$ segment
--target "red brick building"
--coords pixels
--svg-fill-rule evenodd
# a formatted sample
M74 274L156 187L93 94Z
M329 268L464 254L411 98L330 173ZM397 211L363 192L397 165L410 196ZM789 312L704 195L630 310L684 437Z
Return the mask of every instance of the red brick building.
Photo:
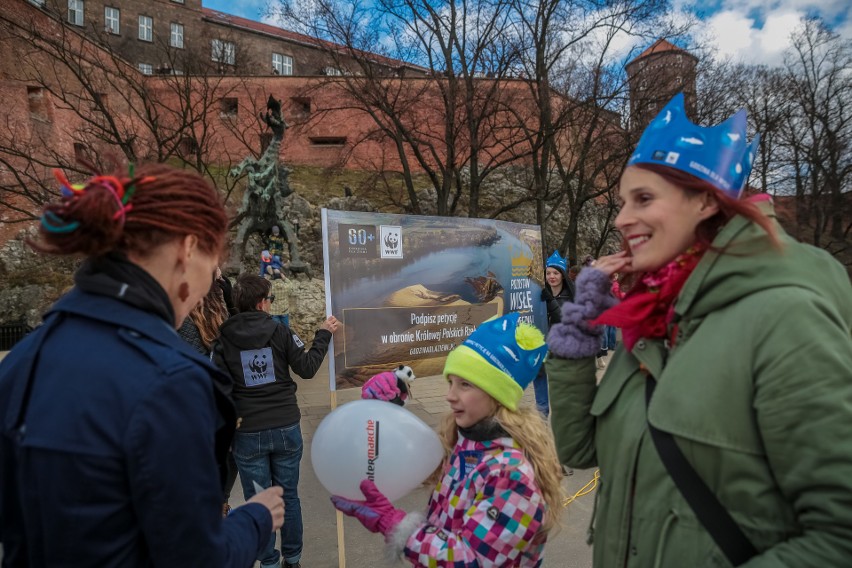
M631 127L642 131L674 94L683 91L685 98L687 116L694 117L696 102L696 69L698 58L664 39L659 39L626 65L630 90L631 116Z
M288 126L281 152L285 164L384 172L419 171L448 160L462 168L471 157L463 151L449 158L443 138L447 124L440 88L442 79L422 74L422 68L376 57L391 72L377 85L392 92L402 128L408 128L423 144L419 163L411 144L380 127L357 96L359 73L338 76L327 69L329 62L341 63L332 46L281 29L208 10L197 0L122 0L117 16L108 0L43 0L9 0L0 15L0 39L9 49L0 63L0 117L9 127L0 133L0 190L52 191L51 168L80 169L76 159L100 160L103 170L111 165L103 160L170 160L177 157L220 177L249 153L259 154L269 136L258 118L270 94L280 99ZM528 83L510 79L496 86L491 78L476 79L472 88L483 91L478 103L492 107L476 145L480 164L527 164L537 116ZM556 96L553 106L571 105L575 125L563 131L566 152L586 138L591 123L601 146L590 153L603 155L620 128L618 115ZM268 73L275 54L291 56L293 62L276 74ZM463 114L457 115L457 145L469 145ZM618 163L599 169L592 176L617 176ZM653 47L633 62L660 57L659 46ZM172 33L173 23L183 26L182 37ZM464 104L458 104L452 112L465 113ZM407 164L401 163L400 150L405 153ZM198 66L180 68L181 61ZM233 49L221 45L232 40Z
M147 74L161 74L210 72L253 76L276 75L313 76L338 74L352 71L353 63L341 53L340 57L328 56L338 46L298 33L203 7L201 0L26 0L30 4L63 21L94 41L101 42L124 59ZM420 67L375 55L375 60L402 74L423 74L425 70Z

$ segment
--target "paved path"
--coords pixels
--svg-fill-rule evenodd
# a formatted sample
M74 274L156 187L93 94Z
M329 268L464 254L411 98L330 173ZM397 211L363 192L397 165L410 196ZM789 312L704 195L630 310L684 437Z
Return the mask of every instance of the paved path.
M303 414L302 425L305 447L301 468L300 492L302 503L304 526L304 545L302 565L306 568L334 568L338 566L338 554L335 512L329 501L329 494L316 478L311 465L310 448L313 435L322 419L330 412L330 398L327 359L314 379L307 381L296 378L299 389L297 395ZM580 498L564 509L562 528L550 537L545 554L544 568L585 568L591 566L591 549L586 543L586 533L591 515L594 493ZM367 568L383 565L383 541L381 537L368 532L355 520L344 518L346 568ZM449 407L445 400L446 384L441 376L416 379L413 387L414 399L406 404L407 408L435 429ZM399 501L396 506L409 511L425 509L431 491L422 487ZM563 483L568 494L572 495L593 478L593 471L576 470L573 476L566 477ZM360 389L348 389L337 393L338 405L360 398ZM232 506L242 502L240 484L238 480L231 498ZM525 404L535 404L531 385L524 397Z

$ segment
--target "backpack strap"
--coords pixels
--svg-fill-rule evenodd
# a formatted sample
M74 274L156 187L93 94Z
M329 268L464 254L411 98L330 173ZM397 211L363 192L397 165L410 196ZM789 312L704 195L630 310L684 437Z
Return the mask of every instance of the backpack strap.
M648 427L655 446L662 462L683 497L692 509L698 519L733 566L740 566L759 553L728 511L687 460L671 434L655 428L649 421ZM646 372L646 412L657 383L651 374Z

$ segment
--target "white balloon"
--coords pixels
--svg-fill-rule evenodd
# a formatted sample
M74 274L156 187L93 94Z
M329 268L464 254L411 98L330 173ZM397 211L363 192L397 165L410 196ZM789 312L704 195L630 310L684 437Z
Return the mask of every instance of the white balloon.
M436 433L416 415L393 403L377 400L358 400L341 405L324 418L315 432L311 446L311 462L319 480L330 493L352 499L365 499L358 487L362 480L370 477L385 495L392 501L404 496L420 485L439 465L444 455L442 444Z

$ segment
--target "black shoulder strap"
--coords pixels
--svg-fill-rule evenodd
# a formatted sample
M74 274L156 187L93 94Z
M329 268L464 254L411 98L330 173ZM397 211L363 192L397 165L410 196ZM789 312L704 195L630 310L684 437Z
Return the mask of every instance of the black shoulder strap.
M671 434L657 429L648 422L648 427L655 446L662 461L674 483L695 514L698 519L733 566L739 566L758 554L756 549L733 518L687 460ZM657 382L652 375L646 374L646 409L649 404Z

